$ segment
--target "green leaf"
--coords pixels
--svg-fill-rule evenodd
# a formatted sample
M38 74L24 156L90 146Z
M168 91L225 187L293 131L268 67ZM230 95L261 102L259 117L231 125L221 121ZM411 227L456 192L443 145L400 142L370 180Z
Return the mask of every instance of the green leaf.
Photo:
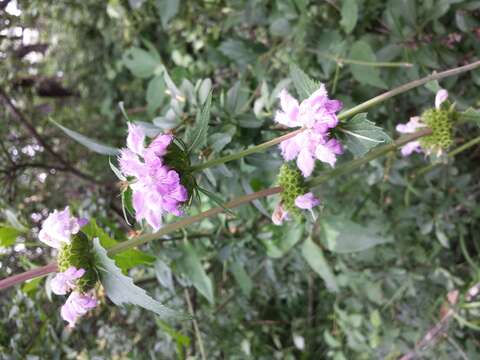
M130 249L115 256L114 255L114 259L118 266L124 271L126 271L131 268L140 265L150 265L157 259L153 256L135 249ZM82 232L86 234L90 239L98 238L100 242L103 247L108 248L112 247L119 243L119 242L110 237L104 230L97 225L95 219L91 218L88 224L82 228Z
M157 8L161 21L162 25L163 28L166 29L168 24L170 20L176 16L178 12L180 3L180 0L156 0L155 4Z
M163 321L159 319L157 319L157 325L166 333L174 339L177 345L177 351L178 359L183 359L187 358L184 355L185 351L190 345L190 338L187 336L182 334L174 329L169 325Z
M133 47L126 51L122 57L122 61L125 65L132 73L134 76L142 78L147 78L153 75L154 73L159 72L162 67L156 56L147 51L140 48Z
M320 88L320 83L314 80L304 73L297 65L294 64L290 66L290 76L293 82L300 100L306 99L313 93Z
M187 243L179 247L182 255L176 262L177 267L176 270L183 274L187 278L188 278L196 289L212 304L214 304L214 298L213 283L206 273L194 248L191 244Z
M219 206L223 208L225 212L234 217L236 217L235 213L224 205L225 203L224 199L219 195L216 194L204 188L200 187L198 187L198 191L204 194L208 197L215 203Z
M208 141L215 152L218 153L227 145L231 142L232 138L231 134L225 133L214 133L209 137Z
M201 110L197 114L196 124L193 129L190 126L189 131L186 135L188 145L188 152L190 153L195 150L205 145L207 141L207 134L210 117L211 102L212 98L212 93L210 92Z
M112 163L110 157L109 159L109 164L111 169L117 177L118 179L122 181L126 181L127 180L126 178L118 168Z
M381 144L387 143L391 142L391 138L383 131L383 129L377 126L372 122L367 119L367 113L361 113L356 115L350 120L344 123L338 128L345 136L344 142L348 149L353 153L356 158L364 155L371 149Z
M157 75L150 80L147 89L146 97L148 112L153 114L160 106L162 104L165 97L165 93L166 87L164 79L162 75Z
M350 34L355 27L358 19L358 9L357 0L343 0L342 4L341 13L342 18L340 23L343 28L347 34Z
M251 292L253 288L253 283L250 277L243 267L243 265L237 262L231 263L230 270L243 293L246 297L250 297Z
M212 87L212 81L208 78L202 81L198 90L198 96L200 104L204 104L207 99L209 94L210 94Z
M257 59L257 55L255 51L251 48L247 42L233 39L229 39L223 42L222 42L218 49L222 53L231 60L237 63L239 66L244 67L255 62Z
M480 127L480 110L478 110L473 108L469 108L462 112L457 113L459 121L468 121L476 124Z
M281 258L292 248L299 242L303 235L304 229L302 225L297 224L293 225L289 224L289 225L286 229L282 229L275 233L274 238L271 240L264 241L268 256L274 258Z
M119 155L119 149L103 144L97 141L87 137L77 132L67 128L61 125L52 119L48 119L59 128L67 135L79 143L91 150L97 153L104 155Z
M43 279L42 277L38 277L33 279L32 279L24 283L21 289L23 290L21 291L27 294L36 290L40 284L40 283Z
M339 290L336 278L331 269L324 256L322 249L314 243L310 237L303 243L302 250L302 254L304 258L310 266L324 281L328 289L334 292L338 292Z
M392 242L393 238L384 234L384 229L379 223L369 222L367 226L361 225L341 216L325 216L319 219L321 234L320 239L323 245L330 251L337 253L349 253L363 251L378 245Z
M12 245L16 242L17 237L23 232L15 228L7 226L0 226L0 247L8 247Z
M244 113L246 109L248 101L248 93L244 87L242 87L242 81L238 81L228 90L226 100L226 109L230 114L234 115L238 115Z
M169 308L149 296L146 291L134 284L133 280L129 277L124 275L120 269L116 266L115 261L109 258L106 251L102 246L98 238L93 238L93 244L96 255L96 265L99 275L101 283L105 290L106 296L115 304L119 306L130 304L139 306L154 312L163 318L169 319L174 318L187 318L186 315Z
M380 77L380 70L374 66L368 65L351 64L350 66L353 76L359 83L378 87L384 89L388 87ZM370 46L367 42L361 40L354 43L351 49L348 57L352 60L364 61L369 62L376 62L376 57L373 51Z

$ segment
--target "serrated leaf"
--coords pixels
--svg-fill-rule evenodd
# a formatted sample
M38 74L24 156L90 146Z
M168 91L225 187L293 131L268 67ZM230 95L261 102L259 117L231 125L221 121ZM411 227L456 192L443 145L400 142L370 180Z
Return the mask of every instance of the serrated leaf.
M342 3L341 14L342 18L340 24L344 29L347 34L350 34L355 27L358 19L358 9L357 0L343 0Z
M253 283L250 277L243 266L243 265L237 262L235 262L231 264L230 269L236 281L243 293L246 297L249 297L253 288Z
M194 287L212 304L214 304L214 300L213 283L206 273L196 252L190 243L186 243L179 247L182 254L181 258L177 260L176 264L177 266L177 270L190 280Z
M114 256L114 259L117 265L124 271L126 271L131 268L140 265L150 265L157 259L153 256L135 249L130 249ZM97 225L96 220L92 218L87 225L82 228L82 232L86 234L91 239L98 238L102 246L106 248L112 247L119 243L118 241L112 238L101 228Z
M161 65L155 55L154 55L147 51L136 47L134 47L127 50L122 57L122 61L125 65L132 73L134 76L142 78L147 78L153 75Z
M119 155L119 149L103 144L97 141L87 137L77 132L67 128L61 125L52 119L49 120L59 128L67 135L74 140L91 150L97 153L104 155Z
M300 100L303 100L307 98L313 93L320 88L320 83L316 81L311 78L300 69L297 65L294 64L290 66L290 76L293 82Z
M376 67L369 65L369 66L357 64L351 64L350 66L352 73L353 77L360 83L377 87L384 89L388 87L380 77L380 70ZM377 61L375 54L370 46L367 42L361 40L354 43L350 50L349 57L351 60L355 60L369 62L373 63Z
M8 247L14 244L15 244L17 237L23 232L13 227L5 226L0 226L0 247Z
M210 92L201 110L197 114L196 123L192 131L191 129L187 135L188 149L189 153L205 145L207 141L207 135L210 116L211 103L212 97L212 93Z
M339 290L336 278L324 256L322 249L313 242L311 238L309 238L303 243L302 250L302 254L304 258L311 267L324 281L328 289L334 292L338 292Z
M381 144L387 143L391 142L391 138L383 131L383 129L377 126L372 122L367 119L367 113L362 113L356 115L350 120L338 127L339 130L344 133L344 142L348 149L353 153L356 158L364 155L371 149Z
M341 216L324 216L319 219L320 231L320 239L323 245L330 251L336 253L349 253L363 251L378 245L388 243L393 241L392 237L384 234L385 232L382 226L378 223L370 222L367 226L361 225Z
M93 238L93 245L96 256L96 265L100 280L107 296L116 305L121 306L129 304L136 305L153 312L165 319L180 318L188 318L186 315L169 308L149 296L145 290L135 285L131 278L123 274L121 270L116 265L114 260L108 257L107 252L102 246L98 238Z

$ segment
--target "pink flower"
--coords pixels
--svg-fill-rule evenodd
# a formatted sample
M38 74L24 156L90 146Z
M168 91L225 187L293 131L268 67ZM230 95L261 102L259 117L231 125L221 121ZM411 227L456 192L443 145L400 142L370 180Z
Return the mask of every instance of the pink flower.
M435 101L435 105L436 109L440 109L442 103L448 99L448 91L444 89L440 89L436 94Z
M282 225L284 221L288 219L288 213L284 208L282 202L278 203L272 215L272 222L276 225Z
M398 124L395 129L400 133L406 134L413 133L426 126L421 120L420 116L410 117L410 120L404 124ZM423 150L421 146L420 141L416 140L408 143L401 148L401 152L402 156L406 157L410 155L414 152L422 152ZM442 103L447 100L448 96L448 90L442 89L437 92L435 99L435 106L437 110L440 109Z
M277 112L275 121L288 127L302 127L304 130L292 138L283 141L280 145L282 155L286 161L297 159L297 166L301 170L304 177L309 177L314 168L316 159L329 164L333 167L336 161L336 155L343 154L343 149L341 145L337 140L329 138L329 130L338 125L338 119L336 113L341 109L342 105L339 100L329 100L324 85L320 85L322 86L308 98L304 100L301 104L284 89L280 94L280 103L282 110Z
M97 300L93 294L84 294L74 291L70 295L61 309L61 315L64 320L68 322L70 327L74 327L76 322L78 318L86 314L87 311L94 308L97 304Z
M85 274L85 270L81 268L77 270L76 268L72 266L67 269L66 271L55 274L57 275L51 280L50 284L52 292L58 295L65 295L69 291L75 289L75 280L79 279Z
M145 134L143 130L140 126L132 124L133 123L128 123L128 127L127 146L130 150L136 154L141 155L143 155L144 150Z
M67 243L68 245L71 241L71 235L78 233L80 229L85 223L84 219L80 220L70 215L69 207L67 206L64 210L60 212L56 210L47 217L42 226L42 228L39 234L39 240L52 247L57 249L61 247L62 243Z
M313 193L309 192L308 193L298 196L295 200L295 204L298 208L307 210L311 210L312 208L317 206L320 204L320 200L315 197Z
M295 206L303 210L310 210L313 215L312 209L320 204L320 200L314 196L314 194L310 192L306 193L306 194L298 196L295 200ZM275 208L271 218L273 223L276 225L282 225L284 221L289 219L288 212L283 205L281 201Z
M127 138L127 149L122 149L119 160L120 168L124 175L136 178L130 185L132 192L132 201L137 221L145 220L154 230L158 230L162 225L162 218L165 213L169 213L179 216L184 215L181 206L188 198L188 193L186 189L181 183L179 174L164 164L162 156L167 153L167 149L174 138L170 135L161 135L154 139L148 147L144 147L145 136L140 127L129 126L129 134Z

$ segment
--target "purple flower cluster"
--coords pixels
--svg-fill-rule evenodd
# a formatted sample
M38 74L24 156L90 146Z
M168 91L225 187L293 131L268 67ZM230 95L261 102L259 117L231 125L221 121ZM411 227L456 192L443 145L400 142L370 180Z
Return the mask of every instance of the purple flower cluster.
M400 133L406 134L413 133L426 126L418 115L410 118L408 122L404 124L398 124L395 129ZM401 152L402 156L406 157L410 155L414 152L423 152L420 141L419 140L415 140L408 143L401 148ZM435 99L435 107L437 110L441 108L442 103L448 99L448 93L446 89L442 89L437 92Z
M343 146L335 139L330 137L329 130L337 126L339 121L336 114L342 107L342 103L337 100L330 100L324 85L323 85L309 97L300 103L285 90L280 93L280 104L282 110L277 112L275 119L278 123L291 128L298 127L302 127L303 131L290 139L283 141L280 145L282 155L287 162L296 158L296 162L304 177L310 176L314 168L316 159L326 163L333 167L336 161L336 156L343 153Z
M167 149L174 138L170 135L159 135L145 148L145 134L141 127L129 123L128 127L127 148L121 150L119 161L121 171L125 176L136 178L130 185L132 192L132 201L137 221L144 219L156 232L162 225L162 217L165 212L178 216L184 215L181 206L188 198L188 191L180 182L180 176L176 171L171 169L164 163L163 156L167 153Z
M83 316L88 310L93 308L98 304L94 294L83 294L76 290L76 281L82 277L85 273L85 269L78 269L72 266L63 272L57 273L50 283L52 292L58 295L64 295L73 290L66 302L61 309L61 317L68 322L70 327L74 326L79 317ZM59 249L62 245L71 243L71 236L79 232L81 227L86 224L86 220L82 220L72 216L67 206L62 212L56 210L47 217L42 226L39 236L40 240L50 246Z

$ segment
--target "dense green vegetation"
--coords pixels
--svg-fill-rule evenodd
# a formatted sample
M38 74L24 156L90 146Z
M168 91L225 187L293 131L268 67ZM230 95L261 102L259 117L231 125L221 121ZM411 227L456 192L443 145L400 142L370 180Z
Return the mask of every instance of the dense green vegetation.
M191 157L194 165L237 152L286 133L274 121L280 89L287 87L294 93L291 68L294 63L313 79L325 83L330 97L342 100L345 110L409 81L480 60L480 2L456 0L341 0L319 1L297 0L194 0L144 0L74 1L4 0L0 2L0 278L46 264L56 257L54 251L38 241L39 227L50 211L69 205L78 215L94 219L87 230L112 245L148 228L125 222L120 195L122 185L111 170L116 148L124 147L128 118L143 125L152 136L167 130L189 143L201 124L198 114L212 89L208 132ZM368 130L398 138L394 127L434 106L435 92L444 87L459 111L471 110L455 127L452 155L436 159L419 153L406 158L393 151L352 172L329 180L314 190L322 202L317 220L276 226L269 220L279 196L268 197L197 223L142 246L143 252L130 252L117 262L141 287L168 306L195 314L195 321L164 321L140 307L116 307L107 298L72 330L67 329L58 311L64 300L52 294L43 277L3 291L0 298L0 359L46 358L217 359L396 359L412 350L436 324L442 324L441 335L417 348L417 359L480 359L478 300L467 304L469 289L480 281L479 145L480 72L479 68L405 92L368 110L368 119L379 127ZM196 173L195 180L206 192L193 199L189 216L241 195L275 186L282 159L277 147ZM351 144L336 166L363 155L369 148L355 152ZM329 165L317 165L315 175L324 174ZM178 221L171 215L166 222Z

